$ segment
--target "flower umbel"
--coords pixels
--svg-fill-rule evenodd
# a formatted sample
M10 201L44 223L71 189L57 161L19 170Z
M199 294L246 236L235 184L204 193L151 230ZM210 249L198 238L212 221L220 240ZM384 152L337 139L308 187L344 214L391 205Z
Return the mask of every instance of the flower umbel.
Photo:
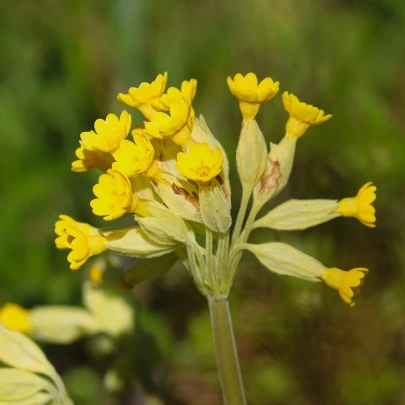
M81 133L81 139L80 143L86 150L94 150L102 152L112 152L117 148L122 140L126 138L129 133L131 126L131 116L125 109L121 114L119 118L113 114L108 114L106 120L99 119L94 123L95 131L85 132Z
M341 298L345 302L352 308L355 304L352 298L356 296L360 293L360 288L364 283L364 278L368 271L368 269L364 268L356 268L349 271L345 271L335 268L327 268L322 277L323 281L329 286L337 290Z
M107 174L102 174L99 179L99 182L93 188L93 192L97 198L92 200L90 203L94 214L100 216L104 216L104 220L108 221L119 218L126 213L135 213L146 214L146 209L141 201L133 194L131 184L128 178L123 174L114 170L108 170Z
M32 332L32 324L29 311L18 305L13 303L6 303L0 310L0 322L2 323L9 329L21 332L27 334Z
M218 147L212 150L207 143L202 143L200 144L192 144L188 152L186 153L182 152L178 153L176 166L181 173L187 178L201 184L207 184L222 171L223 156L221 151Z
M279 90L279 82L275 82L269 77L266 78L258 84L257 76L253 73L249 73L245 76L239 73L235 75L234 79L228 76L227 80L228 86L231 92L239 101L241 113L242 113L244 120L254 119L258 112L261 104L272 99L276 95Z
M310 126L318 125L330 119L332 116L331 114L325 115L324 111L319 109L318 108L300 101L294 94L290 94L286 91L282 96L284 107L290 116L290 117L286 125L286 131L289 136L298 138L303 135Z
M367 227L374 228L376 220L375 213L375 209L372 204L376 198L376 194L375 193L377 188L371 182L367 182L358 192L356 197L350 198L345 198L338 202L338 207L335 212L343 216L348 217L354 217L356 218Z

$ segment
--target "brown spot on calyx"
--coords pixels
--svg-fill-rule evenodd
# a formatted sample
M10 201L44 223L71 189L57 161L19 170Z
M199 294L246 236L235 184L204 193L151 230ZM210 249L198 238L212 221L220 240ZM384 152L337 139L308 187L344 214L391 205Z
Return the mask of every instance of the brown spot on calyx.
M172 188L175 194L179 195L183 195L189 203L190 202L195 207L198 212L200 211L199 201L198 194L197 196L194 192L193 196L186 190L180 186L174 183L172 183Z
M152 179L151 181L154 186L157 187L158 186L158 182L156 180Z
M227 189L226 188L225 183L222 177L221 178L221 174L220 174L216 176L216 179L219 184L221 187L226 198L228 199L229 197L229 193Z
M260 181L260 188L259 192L262 194L267 194L273 191L277 188L278 184L278 179L281 175L280 169L280 165L278 161L274 161L269 158L268 158L270 162L271 166L271 169L263 174Z

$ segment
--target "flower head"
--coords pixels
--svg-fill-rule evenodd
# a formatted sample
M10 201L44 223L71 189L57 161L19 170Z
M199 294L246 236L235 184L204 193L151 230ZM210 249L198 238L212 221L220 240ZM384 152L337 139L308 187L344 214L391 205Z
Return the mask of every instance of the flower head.
M108 153L102 152L95 150L87 150L82 146L76 150L75 154L78 159L72 163L71 167L72 171L77 172L85 172L89 171L94 168L104 171L108 170L112 165L114 158Z
M244 120L254 119L258 112L261 104L273 98L279 90L279 82L275 82L269 77L266 78L258 84L257 76L253 73L248 73L245 77L239 73L235 75L233 81L231 77L227 78L228 86L231 92L239 101L241 110Z
M343 199L338 203L338 207L335 212L347 217L355 217L366 226L374 228L376 219L375 214L375 209L372 204L376 198L376 186L372 185L372 182L368 182L359 190L356 197Z
M168 76L166 71L163 75L159 74L153 82L149 83L145 82L141 83L138 88L132 87L128 90L128 94L118 93L117 99L126 106L139 109L147 119L151 119L156 112L161 110L162 106L160 104L159 100L165 90Z
M108 170L107 174L102 174L99 178L99 182L93 188L94 193L97 198L92 200L90 203L94 214L100 216L104 216L104 220L108 221L119 218L126 213L141 213L145 211L143 204L137 197L133 195L131 184L128 178L123 174L114 170Z
M55 240L56 247L59 249L66 249L70 248L68 240L68 236L65 231L67 228L71 228L77 230L81 232L88 237L95 236L99 235L99 230L86 223L78 222L66 215L60 215L58 220L55 224L55 232L57 236Z
M160 101L163 106L166 110L169 110L171 105L180 101L185 100L191 105L196 93L197 87L197 79L192 79L189 81L183 81L180 90L174 87L170 87L165 94L161 95Z
M106 240L98 230L97 235L89 236L77 229L68 227L65 231L67 235L67 247L72 251L68 254L67 259L70 264L70 268L73 270L77 270L92 256L100 254L106 250L104 244Z
M188 153L182 152L178 153L176 165L181 174L188 178L201 184L208 183L222 171L222 164L224 159L221 150L218 148L211 150L210 146L206 143L199 144L195 143L190 146Z
M8 329L17 331L23 333L28 334L32 332L32 324L30 315L29 311L18 305L13 303L6 303L0 310L0 322L4 324Z
M298 138L303 135L310 126L318 125L330 119L332 116L331 114L325 115L324 111L319 109L318 108L300 101L295 95L284 92L282 96L284 107L290 116L290 117L286 125L286 131L289 136Z
M88 275L91 282L94 286L97 286L102 284L103 280L103 275L105 266L104 261L100 260L96 260L90 267Z
M104 152L112 152L117 148L122 140L126 138L129 133L131 126L131 116L127 111L123 111L119 118L114 114L108 114L105 120L99 119L94 123L95 131L85 132L81 133L81 139L80 143L86 150L94 150Z
M119 148L113 153L116 160L112 165L112 169L121 173L130 178L142 174L146 175L150 177L159 176L159 168L154 161L155 151L153 146L148 137L144 134L142 129L135 129L132 133L134 142L127 140L123 140L120 144Z
M190 129L187 124L188 124L191 111L191 105L185 100L183 99L170 105L170 115L163 112L159 112L154 115L150 122L145 122L145 133L157 139L163 139L166 137L170 137L177 144L186 147L190 139L191 135Z
M363 285L365 276L369 269L363 268L356 268L349 271L345 271L335 268L327 268L324 273L322 277L323 281L329 286L337 290L342 300L352 307L355 305L353 297L358 295L360 292L360 287Z

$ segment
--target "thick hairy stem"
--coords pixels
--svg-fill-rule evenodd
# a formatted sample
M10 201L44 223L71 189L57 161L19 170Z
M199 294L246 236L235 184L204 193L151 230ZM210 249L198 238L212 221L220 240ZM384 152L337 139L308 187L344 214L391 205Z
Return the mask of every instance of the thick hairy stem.
M208 297L214 340L217 361L224 404L227 405L246 405L246 401L235 341L229 307L227 299L216 299L212 297Z

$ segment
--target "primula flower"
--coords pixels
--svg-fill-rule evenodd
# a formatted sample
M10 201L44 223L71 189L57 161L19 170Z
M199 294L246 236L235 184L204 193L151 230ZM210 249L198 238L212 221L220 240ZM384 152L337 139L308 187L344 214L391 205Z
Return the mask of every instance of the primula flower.
M121 114L119 119L115 114L108 114L105 120L100 119L96 120L94 126L96 131L85 132L81 133L81 139L80 143L86 150L95 150L103 152L112 152L119 146L120 142L128 136L131 126L131 116L125 109Z
M172 141L177 144L186 147L190 139L191 135L190 129L188 125L191 111L191 105L184 99L170 105L170 114L159 112L154 115L150 122L145 122L145 133L157 139L163 139L166 137L171 137Z
M161 95L160 101L163 106L166 110L169 110L171 105L180 101L185 100L191 105L192 102L196 94L197 86L197 79L192 79L189 81L183 81L181 86L181 90L174 87L170 87L165 94Z
M159 100L165 90L167 81L167 71L162 75L160 73L152 83L142 82L138 88L132 87L128 90L128 94L118 93L117 99L122 103L129 107L139 109L147 119L151 119L156 113L162 109L162 107Z
M360 287L363 285L365 276L369 269L363 268L356 268L349 271L345 271L335 268L327 268L322 277L323 281L329 286L337 290L341 298L345 302L352 308L355 304L352 298L360 293Z
M134 142L127 140L123 140L120 144L119 148L113 153L116 160L112 165L112 169L120 172L130 178L142 174L148 177L159 177L160 173L160 170L156 162L154 162L155 152L154 148L148 137L144 134L142 129L135 129L132 133Z
M297 138L303 135L310 126L318 125L330 119L332 116L331 114L325 115L324 111L319 109L318 108L300 101L294 94L290 94L286 91L282 96L284 107L290 116L290 117L286 125L286 131L289 136Z
M375 215L375 209L372 204L376 198L376 194L375 193L377 188L371 182L367 182L358 192L356 197L343 199L338 203L338 207L335 212L343 216L348 217L355 217L366 226L373 228L375 227L376 218Z
M103 275L105 266L103 261L98 260L91 265L88 275L91 282L94 286L98 286L102 284L103 280Z
M222 164L224 159L221 150L218 148L211 150L210 146L206 143L200 143L202 144L193 143L187 153L182 152L178 153L176 165L181 174L187 178L203 185L210 182L214 178L222 171Z
M96 168L102 171L107 171L112 165L114 158L108 153L102 152L95 150L88 150L83 147L77 148L75 154L78 159L72 163L71 167L72 171L77 172L85 172L89 171L94 168Z
M65 231L67 235L67 247L72 251L68 254L67 259L70 264L70 268L73 270L77 270L92 256L97 255L107 250L104 244L106 240L99 231L97 235L89 236L77 229L68 227Z
M235 75L233 81L231 77L227 78L228 86L231 92L239 101L241 113L242 113L244 120L254 119L258 112L261 104L272 99L276 95L279 90L279 82L275 82L269 77L266 78L258 84L257 76L253 73L248 73L245 77L239 73Z
M4 324L8 329L18 331L27 334L32 332L32 324L30 315L29 311L18 305L13 303L6 303L0 310L0 322Z
M55 240L56 247L59 249L66 249L70 248L68 240L68 236L65 231L68 228L74 229L79 231L88 237L95 236L99 235L99 230L86 223L78 222L66 215L60 215L58 220L55 224L55 232L57 236Z
M109 221L120 217L127 213L134 213L136 212L143 215L146 215L146 209L141 201L137 197L133 195L131 184L128 178L123 174L114 170L108 170L107 174L102 174L99 178L99 182L93 188L93 192L97 198L92 200L90 203L94 214L100 216L104 216L104 220Z

